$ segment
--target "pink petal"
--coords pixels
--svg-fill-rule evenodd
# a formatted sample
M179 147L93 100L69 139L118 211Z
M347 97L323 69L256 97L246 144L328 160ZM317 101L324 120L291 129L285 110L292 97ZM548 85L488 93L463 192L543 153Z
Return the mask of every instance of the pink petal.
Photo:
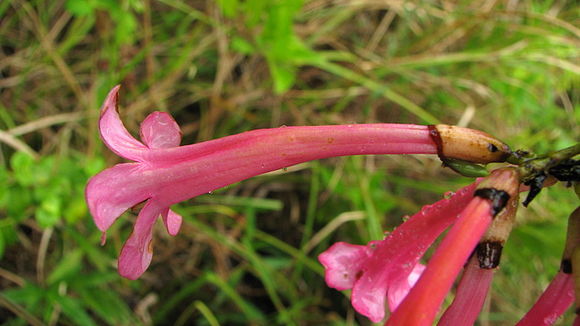
M147 147L144 145L129 134L119 117L117 108L118 94L120 86L116 86L111 90L106 99L101 110L101 116L99 122L99 128L101 137L108 148L118 155L127 159L137 161L141 161L142 152Z
M559 317L571 306L575 298L574 291L574 281L572 275L560 271L555 277L538 300L527 314L520 320L516 326L546 326L554 324Z
M131 207L147 199L150 195L143 189L142 184L139 184L139 180L143 179L141 175L141 168L140 164L134 163L128 163L124 164L119 164L111 168L107 169L92 177L89 181L86 188L85 194L87 202L95 223L102 232L106 231L117 218L125 211Z
M487 200L476 196L463 211L457 221L448 233L434 254L418 282L411 290L405 299L392 315L386 325L412 325L416 326L431 325L442 302L458 274L492 220L491 211L491 203Z
M134 280L140 277L148 267L151 261L153 252L152 245L152 228L156 220L159 216L162 210L158 205L150 200L145 205L140 212L138 216L132 233L129 238L125 243L123 247L119 258L118 265L119 274L126 278Z
M470 260L465 270L462 278L458 286L457 292L452 303L440 319L438 326L473 326L483 306L492 281L495 269L483 269L479 267L479 262L475 254Z
M170 209L169 208L163 211L162 210L162 215L163 221L167 230L169 234L173 236L177 235L180 229L182 222L182 216L181 216Z
M405 282L411 272L425 252L435 240L456 218L469 202L478 183L478 181L459 190L449 198L441 200L432 205L428 205L396 229L383 241L378 242L375 251L364 265L362 277L355 283L351 298L353 306L358 312L375 322L382 320L385 315L385 298L391 285Z
M141 140L150 148L170 148L179 146L181 141L181 132L179 126L169 114L164 112L153 112L147 116L147 117L141 124L140 132Z
M324 252L318 256L320 262L325 268L325 280L328 286L340 290L344 290L351 289L358 278L361 271L362 265L370 255L371 250L368 246L354 245L343 242L337 242Z
M411 289L416 283L427 266L420 264L416 264L411 272L406 279L404 279L399 282L392 284L388 291L388 301L390 310L394 311L407 295Z

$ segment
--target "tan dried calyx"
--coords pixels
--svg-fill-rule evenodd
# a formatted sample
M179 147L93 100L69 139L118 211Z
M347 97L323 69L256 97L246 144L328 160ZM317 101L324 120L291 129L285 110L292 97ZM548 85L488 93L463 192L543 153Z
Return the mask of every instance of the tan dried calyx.
M474 163L480 163L503 162L508 158L511 152L509 146L496 138L484 132L472 129L442 124L429 126L431 137L436 144L438 149L438 154L441 160L450 159L456 159Z
M505 208L499 212L492 222L492 224L481 239L477 248L477 252L480 268L495 268L499 265L502 251L505 244L514 224L519 200L518 194L517 194L508 200Z

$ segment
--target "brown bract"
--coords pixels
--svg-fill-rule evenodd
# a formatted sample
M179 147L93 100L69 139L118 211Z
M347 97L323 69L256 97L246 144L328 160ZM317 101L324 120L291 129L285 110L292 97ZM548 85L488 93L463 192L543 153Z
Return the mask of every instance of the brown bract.
M438 148L438 154L443 161L450 158L462 160L474 163L480 163L503 162L507 159L511 152L509 146L496 138L482 131L466 128L448 125L439 124L429 126L432 138Z

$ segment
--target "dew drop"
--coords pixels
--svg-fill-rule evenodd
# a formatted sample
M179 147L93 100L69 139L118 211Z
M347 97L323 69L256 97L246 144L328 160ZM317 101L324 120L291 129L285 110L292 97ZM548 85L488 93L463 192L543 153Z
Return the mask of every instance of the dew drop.
M409 220L410 218L410 216L409 215L405 215L402 217L402 221L405 222Z
M455 192L451 191L448 191L444 193L444 198L447 199L448 199L455 195Z

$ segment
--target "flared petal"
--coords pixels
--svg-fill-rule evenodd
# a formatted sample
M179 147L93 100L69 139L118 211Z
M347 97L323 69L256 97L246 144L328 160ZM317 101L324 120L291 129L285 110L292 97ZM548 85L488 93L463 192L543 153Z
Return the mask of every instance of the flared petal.
M528 313L518 322L516 326L544 326L553 325L560 316L571 306L574 301L574 282L571 274L564 273L560 271L555 277Z
M416 283L427 266L417 263L407 278L400 281L392 284L388 291L388 298L389 310L394 311L407 295L411 289Z
M119 117L117 108L118 94L120 86L116 86L111 90L106 99L101 110L101 116L99 122L99 128L101 137L108 148L118 155L127 159L137 161L142 161L143 150L147 148L146 146L137 140L127 131Z
M177 235L179 231L182 224L182 216L167 208L166 210L162 211L162 216L164 224L168 232L171 236L173 236Z
M440 319L438 326L473 326L482 308L488 293L495 270L496 269L483 269L479 267L479 261L474 254L468 263L458 287L457 292L452 303Z
M371 250L368 246L354 245L343 242L337 242L324 252L318 256L320 262L325 268L325 280L328 286L340 290L344 290L351 289L358 278L362 269L363 264L371 254Z
M476 182L461 189L447 198L439 201L432 205L428 205L396 229L384 240L378 243L372 255L364 265L361 276L354 286L351 298L353 306L358 312L375 322L382 320L385 315L385 301L389 287L393 284L400 284L407 281L408 277L428 248L445 229L454 222L458 215L465 207L471 198L478 182Z
M138 181L143 179L140 164L134 163L128 163L124 164L119 164L111 168L107 169L92 177L89 181L86 188L85 194L89 209L98 228L102 231L106 231L117 218L124 212L131 207L147 199L150 195L143 188Z
M152 239L152 229L155 222L163 210L157 204L150 200L145 205L140 212L131 235L124 245L121 252L118 263L119 274L126 278L134 280L140 277L148 267L151 261L153 252Z
M172 116L167 113L158 111L150 114L147 117L141 124L140 129L140 136L142 141L150 148L167 148L176 147L180 145L182 135L179 126L172 117Z

